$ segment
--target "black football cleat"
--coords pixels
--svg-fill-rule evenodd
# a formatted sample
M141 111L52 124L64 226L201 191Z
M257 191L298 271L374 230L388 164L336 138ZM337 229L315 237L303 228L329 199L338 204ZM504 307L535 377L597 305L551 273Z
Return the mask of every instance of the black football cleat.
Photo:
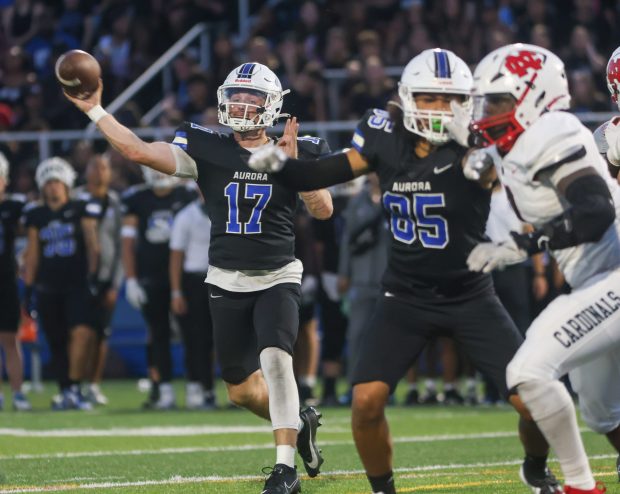
M297 449L299 454L303 461L304 466L307 473L310 477L316 477L319 473L320 467L324 461L321 452L316 443L316 433L321 424L319 420L323 415L313 407L307 407L300 412L300 418L303 423L303 428L299 433L297 439Z
M562 494L563 491L558 481L548 468L545 468L542 473L534 472L530 469L528 469L525 463L521 465L519 475L523 483L528 486L533 494Z
M273 468L267 467L263 469L263 473L270 474L266 480L261 494L295 494L301 492L301 484L297 474L296 468L292 468L283 464L276 464Z
M620 481L620 455L619 455L616 461L616 470L618 475L619 483Z

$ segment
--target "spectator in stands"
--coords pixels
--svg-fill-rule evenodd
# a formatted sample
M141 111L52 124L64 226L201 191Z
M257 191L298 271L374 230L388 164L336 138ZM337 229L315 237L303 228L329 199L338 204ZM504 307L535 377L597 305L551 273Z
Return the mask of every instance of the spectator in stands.
M102 72L108 95L116 96L130 83L129 77L131 72L130 61L131 63L131 48L130 28L133 17L130 8L117 13L111 24L111 32L102 36L98 41L94 51L95 56L99 61L102 67Z
M598 90L595 85L592 72L586 69L575 70L568 72L571 97L571 110L573 113L588 112L602 112L610 110L608 100L605 95Z
M371 56L365 60L363 80L352 88L350 98L348 119L358 118L366 112L368 108L385 108L396 88L395 83L390 77L386 76L384 68L380 58L376 56Z
M548 26L544 24L535 24L530 31L530 43L547 49L552 50L552 39L550 30Z
M18 231L25 197L6 193L6 188L9 182L9 163L4 154L0 153L0 347L4 352L6 368L12 393L13 408L18 411L27 411L31 409L30 403L22 392L23 374L23 364L20 344L17 335L20 316L20 307L17 284L17 266L15 260L15 240ZM0 387L0 411L4 404L4 396ZM0 386L2 379L2 363L0 359Z
M217 103L214 97L215 91L210 90L208 77L203 72L195 72L187 80L188 103L182 108L184 121L199 121L203 112L207 109L208 106L212 106Z
M3 23L4 33L9 44L13 46L23 46L31 40L38 32L40 25L40 18L44 8L43 2L36 0L16 0L13 4L8 6L3 13Z
M111 321L123 275L121 263L121 234L122 216L120 198L117 193L110 189L111 177L110 161L108 155L95 155L89 160L86 170L86 184L75 189L73 196L87 201L96 200L101 206L101 213L98 219L98 234L100 249L99 262L96 277L92 280L93 296L93 321L96 337L93 342L87 377L89 382L86 396L93 404L106 405L109 401L100 388L103 377L108 348L107 340L111 333Z
M346 64L351 58L351 53L347 39L346 33L342 27L336 26L330 28L327 33L326 41L323 56L323 63L326 68L344 68Z
M94 337L90 291L98 263L99 246L97 237L97 219L101 213L101 205L94 201L74 200L70 198L70 191L74 184L75 173L70 164L62 158L55 157L43 161L37 168L36 179L43 201L29 204L24 214L27 231L27 241L24 272L25 294L24 304L27 311L32 313L32 301L36 291L36 310L51 350L52 360L61 394L53 399L52 408L60 410L76 409L88 410L93 407L82 395L80 384L85 377Z
M238 57L235 51L229 34L225 32L220 32L215 39L213 47L213 56L210 71L212 75L212 79L216 81L225 80L226 76L236 67L239 65Z
M174 219L170 241L170 261L169 265L171 296L171 310L177 317L181 328L185 351L185 366L187 382L186 391L186 408L191 409L215 409L214 376L214 360L213 329L209 304L208 286L204 283L209 264L208 250L204 247L209 245L211 225L202 200L196 200L183 208Z
M326 120L326 111L325 90L323 81L321 75L321 65L317 62L309 62L304 67L302 71L296 75L292 85L292 90L285 101L284 111L296 116L302 121L322 121Z
M566 47L563 54L563 59L567 71L581 69L588 70L602 77L605 70L606 60L596 48L592 40L590 32L583 26L578 25L573 28L571 33L569 46Z
M170 316L171 298L169 271L169 243L173 219L180 209L197 198L196 190L179 184L175 178L145 167L143 171L146 185L129 189L123 196L124 214L122 232L122 256L126 279L126 297L130 304L141 311L148 327L147 359L151 382L151 393L144 407L165 410L175 408L176 400L172 384L172 362L170 342L171 334Z

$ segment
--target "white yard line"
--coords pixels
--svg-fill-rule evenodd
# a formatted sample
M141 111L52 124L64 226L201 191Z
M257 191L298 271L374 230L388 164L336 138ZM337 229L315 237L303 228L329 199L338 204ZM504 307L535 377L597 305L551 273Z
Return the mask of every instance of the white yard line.
M184 454L228 452L260 450L273 448L271 441L266 443L233 445L229 446L157 448L125 450L108 450L80 451L56 453L0 455L0 461L15 460L62 459L69 458L92 457L157 455L168 454ZM420 443L444 441L478 440L517 437L516 431L499 431L497 432L466 434L450 434L406 437L397 437L392 439L396 443ZM320 440L321 446L348 446L353 445L352 440ZM590 429L583 429L581 433L590 433ZM325 432L321 428L321 433Z
M34 493L43 492L59 492L72 490L115 489L126 487L131 487L191 484L209 482L229 482L249 480L263 480L263 476L252 475L228 476L211 476L189 477L175 476L168 479L127 482L78 483L75 479L67 479L64 485L37 487L22 487L18 486L0 489L0 494ZM519 465L523 460L517 459L508 461L484 463L480 462L467 464L445 464L400 468L394 470L399 473L434 472L439 470L454 469L484 468ZM323 476L341 476L362 475L364 470L337 470L323 472ZM589 459L611 459L617 457L613 455L594 455ZM423 474L415 476L421 478L435 476L432 474Z

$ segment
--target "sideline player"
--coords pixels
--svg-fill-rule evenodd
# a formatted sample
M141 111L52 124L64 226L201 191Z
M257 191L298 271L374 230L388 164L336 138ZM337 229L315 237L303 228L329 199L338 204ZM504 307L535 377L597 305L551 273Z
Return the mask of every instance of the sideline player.
M357 448L374 493L395 494L392 466L392 444L384 411L389 395L432 337L450 334L455 339L477 368L489 375L507 398L505 368L523 341L518 330L497 298L489 275L469 272L466 257L476 243L485 241L485 226L490 206L492 177L484 175L477 183L466 180L460 163L467 150L451 140L443 124L452 117L450 102L468 103L472 82L471 72L463 61L447 50L430 49L413 58L404 69L399 88L403 109L403 119L393 119L383 110L370 110L359 123L352 140L352 149L314 162L288 160L272 147L253 157L249 164L263 170L282 170L277 175L279 180L301 190L334 184L373 171L379 175L384 208L389 215L392 237L387 269L383 278L383 294L371 321L353 375L352 429ZM534 492L559 493L559 484L546 467L548 445L533 421L521 417L518 430L527 455L522 468ZM525 415L517 395L511 395L510 402Z
M89 410L93 405L83 397L79 384L86 376L95 334L93 327L89 282L96 274L99 249L97 230L97 220L101 213L101 205L95 201L70 200L70 193L76 173L67 161L56 156L43 161L37 167L35 178L42 197L41 202L29 203L24 212L27 239L24 274L26 308L31 305L29 301L35 289L38 316L50 347L61 396L53 400L52 407L61 410L74 409Z
M314 439L321 415L310 407L299 413L299 402L291 357L298 327L302 265L294 256L293 223L297 194L282 186L266 174L253 172L246 163L250 155L261 147L272 143L265 130L278 120L285 94L276 75L263 64L245 63L233 70L218 90L218 118L220 123L233 129L232 135L219 133L192 123L185 123L177 130L173 143L157 142L145 143L100 107L102 86L86 101L66 96L95 122L108 141L126 158L171 175L197 179L212 223L209 251L210 265L206 281L209 287L215 346L231 401L272 422L277 450L276 464L265 483L263 494L300 492L300 483L294 466L295 444L310 476L316 476L323 460ZM287 155L313 158L328 151L326 142L315 138L297 138L298 125L295 118L287 122L284 134L277 144ZM312 215L319 218L328 218L332 212L331 197L327 191L319 190L303 194L302 198Z
M472 178L493 163L517 214L535 229L527 234L513 232L510 240L502 243L481 243L472 250L467 262L473 272L486 272L525 260L530 255L547 251L554 257L572 291L553 300L528 328L525 341L508 366L507 385L515 388L556 454L563 473L566 493L595 494L605 492L605 487L594 480L579 431L573 401L559 377L568 372L574 389L578 393L583 420L594 430L606 434L617 450L620 445L620 390L609 384L617 382L620 370L620 223L617 218L620 202L620 188L609 174L591 134L575 116L563 111L569 108L570 97L563 63L556 55L541 47L516 43L494 50L479 63L474 74L474 120L471 127L478 143L488 148L475 151L464 170Z
M103 154L93 156L86 166L86 184L73 190L74 197L90 200L94 199L101 204L101 215L98 219L99 259L96 279L91 284L93 299L93 317L96 334L88 375L90 382L85 395L93 404L107 405L108 399L103 393L100 386L102 380L108 348L107 340L111 331L110 326L123 274L121 263L121 241L120 237L122 220L121 201L118 194L110 189L111 169L109 157Z
M0 346L4 351L6 368L12 393L13 408L18 411L28 411L32 409L28 400L21 390L23 381L23 363L20 344L17 336L20 314L20 307L16 277L17 267L15 259L15 239L19 226L19 222L24 206L24 197L16 194L7 194L6 189L9 179L9 163L4 154L0 152ZM4 397L0 388L0 411L3 407ZM2 379L2 366L0 360L0 384Z

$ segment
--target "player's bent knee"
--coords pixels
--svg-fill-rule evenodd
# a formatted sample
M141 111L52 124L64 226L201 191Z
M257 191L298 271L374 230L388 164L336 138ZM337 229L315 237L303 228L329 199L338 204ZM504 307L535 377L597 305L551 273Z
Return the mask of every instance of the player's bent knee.
M511 390L511 393L508 398L510 403L513 407L519 414L522 418L528 421L533 421L533 419L530 412L527 408L523 402L515 389L515 391Z
M354 422L361 422L378 420L384 415L384 411L389 394L389 388L386 383L376 382L364 383L355 385L353 389L352 412Z

